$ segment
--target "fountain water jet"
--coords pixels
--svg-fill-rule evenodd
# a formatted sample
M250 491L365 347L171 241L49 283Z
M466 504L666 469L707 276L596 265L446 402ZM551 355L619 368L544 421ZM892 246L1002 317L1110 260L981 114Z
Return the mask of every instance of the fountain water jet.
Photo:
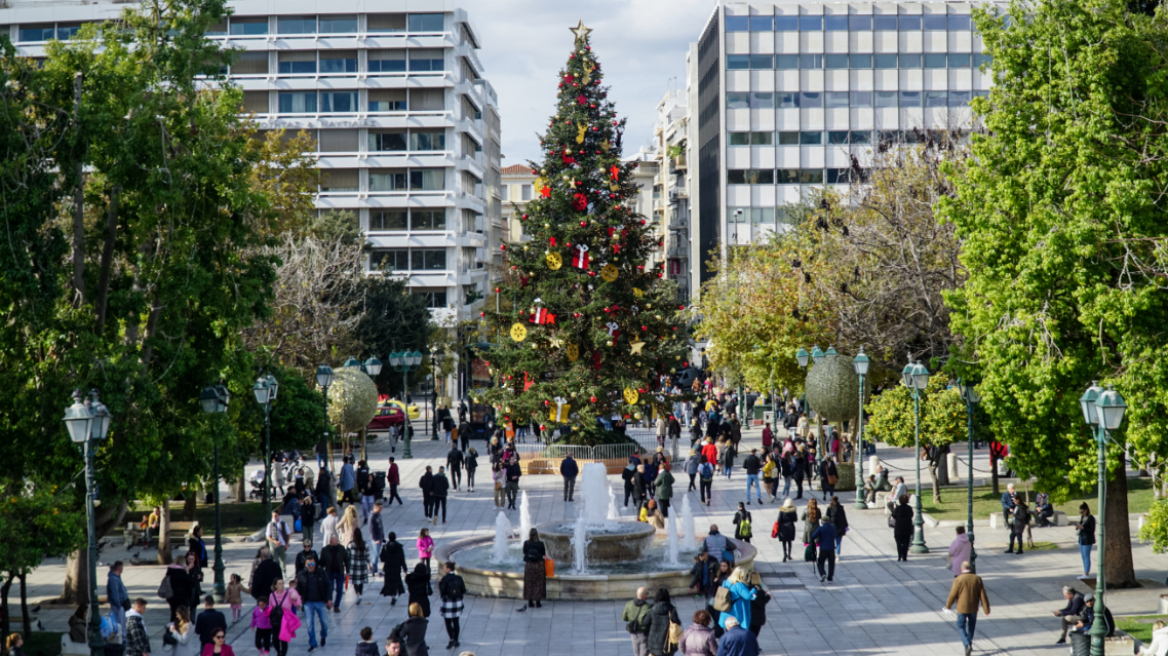
M574 550L573 572L577 574L582 574L586 573L587 552L588 539L587 532L587 527L582 514L577 520L574 529L572 541Z
M499 511L496 518L492 560L495 562L505 562L509 560L508 541L512 535L513 531L512 527L504 512Z
M521 492L520 511L520 531L519 540L526 541L529 537L531 528L532 528L530 507L528 497L525 490Z
M683 497L681 510L682 522L681 529L684 537L682 542L681 549L688 552L697 550L696 541L695 522L688 494Z
M611 521L619 521L621 514L614 491L610 482L608 486L609 507L608 508L607 519Z
M668 540L668 547L666 565L670 567L676 567L680 566L679 557L679 545L676 514L671 514L668 518L667 524Z

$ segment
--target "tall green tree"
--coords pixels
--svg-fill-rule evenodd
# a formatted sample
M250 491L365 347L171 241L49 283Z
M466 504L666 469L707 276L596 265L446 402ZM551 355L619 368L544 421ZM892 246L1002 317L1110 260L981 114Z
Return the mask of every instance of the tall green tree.
M484 396L505 417L550 416L560 397L572 408L562 423L579 427L573 439L590 443L612 439L597 428L597 419L615 414L634 416L649 412L641 398L655 395L659 376L680 364L685 341L677 338L676 306L651 299L653 290L664 274L657 265L647 266L647 257L660 246L643 219L629 208L639 191L632 178L636 163L621 163L623 121L618 118L603 82L603 70L589 43L588 30L580 24L566 66L560 70L557 109L540 141L544 160L531 166L538 176L539 197L525 205L523 216L531 242L502 245L517 276L504 283L503 294L513 300L512 312L487 312L488 321L508 331L488 357L498 385Z
M953 330L966 338L962 355L982 372L981 392L998 437L1010 446L1012 468L1058 496L1093 487L1096 477L1096 447L1076 401L1093 379L1115 386L1128 400L1127 420L1109 448L1105 564L1109 586L1134 585L1127 511L1125 449L1141 464L1168 447L1168 338L1162 329L1168 306L1162 283L1168 272L1168 215L1164 208L1168 142L1168 42L1164 10L1145 13L1124 0L1042 1L1013 5L1006 17L981 9L974 18L991 57L995 84L989 96L974 103L987 131L973 136L973 155L956 181L955 198L941 201L941 215L956 224L963 247L961 258L969 276L964 287L949 296Z

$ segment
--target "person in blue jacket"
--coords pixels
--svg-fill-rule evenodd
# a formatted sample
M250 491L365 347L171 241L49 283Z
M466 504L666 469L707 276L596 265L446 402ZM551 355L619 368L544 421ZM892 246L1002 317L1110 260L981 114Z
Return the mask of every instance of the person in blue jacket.
M820 517L820 526L810 536L811 541L818 544L817 568L820 574L820 581L833 581L836 555L835 553L837 532L835 526L824 517ZM827 566L825 571L825 562Z
M751 603L755 598L757 592L748 585L748 573L741 567L736 567L727 580L722 583L722 587L730 589L731 610L721 613L718 622L722 629L726 629L726 620L731 617L735 617L741 626L749 627L751 620Z

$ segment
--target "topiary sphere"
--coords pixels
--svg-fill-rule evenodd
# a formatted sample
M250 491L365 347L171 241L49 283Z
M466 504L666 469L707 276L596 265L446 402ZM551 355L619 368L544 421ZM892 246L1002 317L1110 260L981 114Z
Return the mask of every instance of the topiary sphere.
M376 414L378 401L378 389L369 376L357 369L343 367L336 370L334 382L328 389L328 416L331 423L336 424L342 434L357 432L366 427Z
M819 364L815 364L811 367L806 379L806 395L809 406L827 422L836 422L855 419L858 415L859 407L859 381L850 358L838 355L825 357ZM865 403L870 397L870 388L865 384Z

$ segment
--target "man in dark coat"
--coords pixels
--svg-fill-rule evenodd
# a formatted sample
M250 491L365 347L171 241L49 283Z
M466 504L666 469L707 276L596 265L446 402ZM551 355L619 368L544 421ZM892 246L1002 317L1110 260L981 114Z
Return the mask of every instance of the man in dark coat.
M441 509L442 523L446 524L446 518L447 498L450 485L445 472L445 468L440 466L437 474L433 476L431 494L432 498L433 514L434 521L436 524L438 519L439 507Z
M387 541L382 548L379 558L383 565L384 581L381 596L391 596L391 606L396 604L396 596L406 593L402 580L402 576L409 573L403 546L396 539L396 535L393 531L387 535Z
M456 445L453 445L447 455L447 464L450 474L450 481L454 490L457 490L461 479L461 471L464 460L463 452L458 449Z
M268 600L275 580L282 577L282 573L278 564L273 560L269 548L263 547L261 555L261 561L253 574L250 586L251 594L257 601L261 599Z
M458 427L458 445L461 451L465 453L469 447L471 432L471 425L462 418Z
M419 483L423 496L424 510L426 519L430 519L432 515L433 503L432 495L433 485L433 475L431 466L426 466L425 472L421 478Z
M204 599L204 610L200 613L196 619L194 631L199 637L200 645L204 646L211 643L215 631L221 629L226 631L227 623L223 613L214 609L214 599L211 595L207 595Z
M344 583L349 570L348 556L346 550L339 545L339 541L336 536L330 536L328 545L322 549L321 554L320 564L334 590L335 597L332 610L336 613L340 612L339 605L344 593Z
M403 504L402 500L398 494L397 489L400 484L400 475L398 467L395 462L395 459L392 455L389 459L389 466L386 478L387 484L389 485L390 491L387 501L390 505L395 498L399 501L399 506Z
M506 496L509 508L514 509L519 490L519 483L522 473L517 457L513 456L511 462L507 465L505 471L506 487Z
M719 642L718 656L760 656L761 649L754 634L741 626L736 618L730 617L726 619L726 631Z
M562 460L560 467L560 471L564 484L564 501L573 501L574 491L577 476L579 475L579 467L570 453Z
M294 571L297 576L304 569L307 559L319 560L319 555L312 548L313 544L311 539L306 538L302 542L302 551L297 556L295 560L295 567Z
M309 652L315 651L317 645L315 627L315 620L319 620L322 633L320 645L325 647L328 631L328 622L324 612L332 607L329 591L329 580L322 568L317 565L317 561L309 558L306 563L306 568L296 577L296 589L304 604L305 618L304 623L308 624L309 642Z
M1067 606L1060 610L1053 612L1054 616L1061 618L1061 634L1056 644L1065 644L1067 631L1079 622L1085 608L1085 603L1083 595L1070 586L1064 586L1062 590L1064 598L1068 601Z

